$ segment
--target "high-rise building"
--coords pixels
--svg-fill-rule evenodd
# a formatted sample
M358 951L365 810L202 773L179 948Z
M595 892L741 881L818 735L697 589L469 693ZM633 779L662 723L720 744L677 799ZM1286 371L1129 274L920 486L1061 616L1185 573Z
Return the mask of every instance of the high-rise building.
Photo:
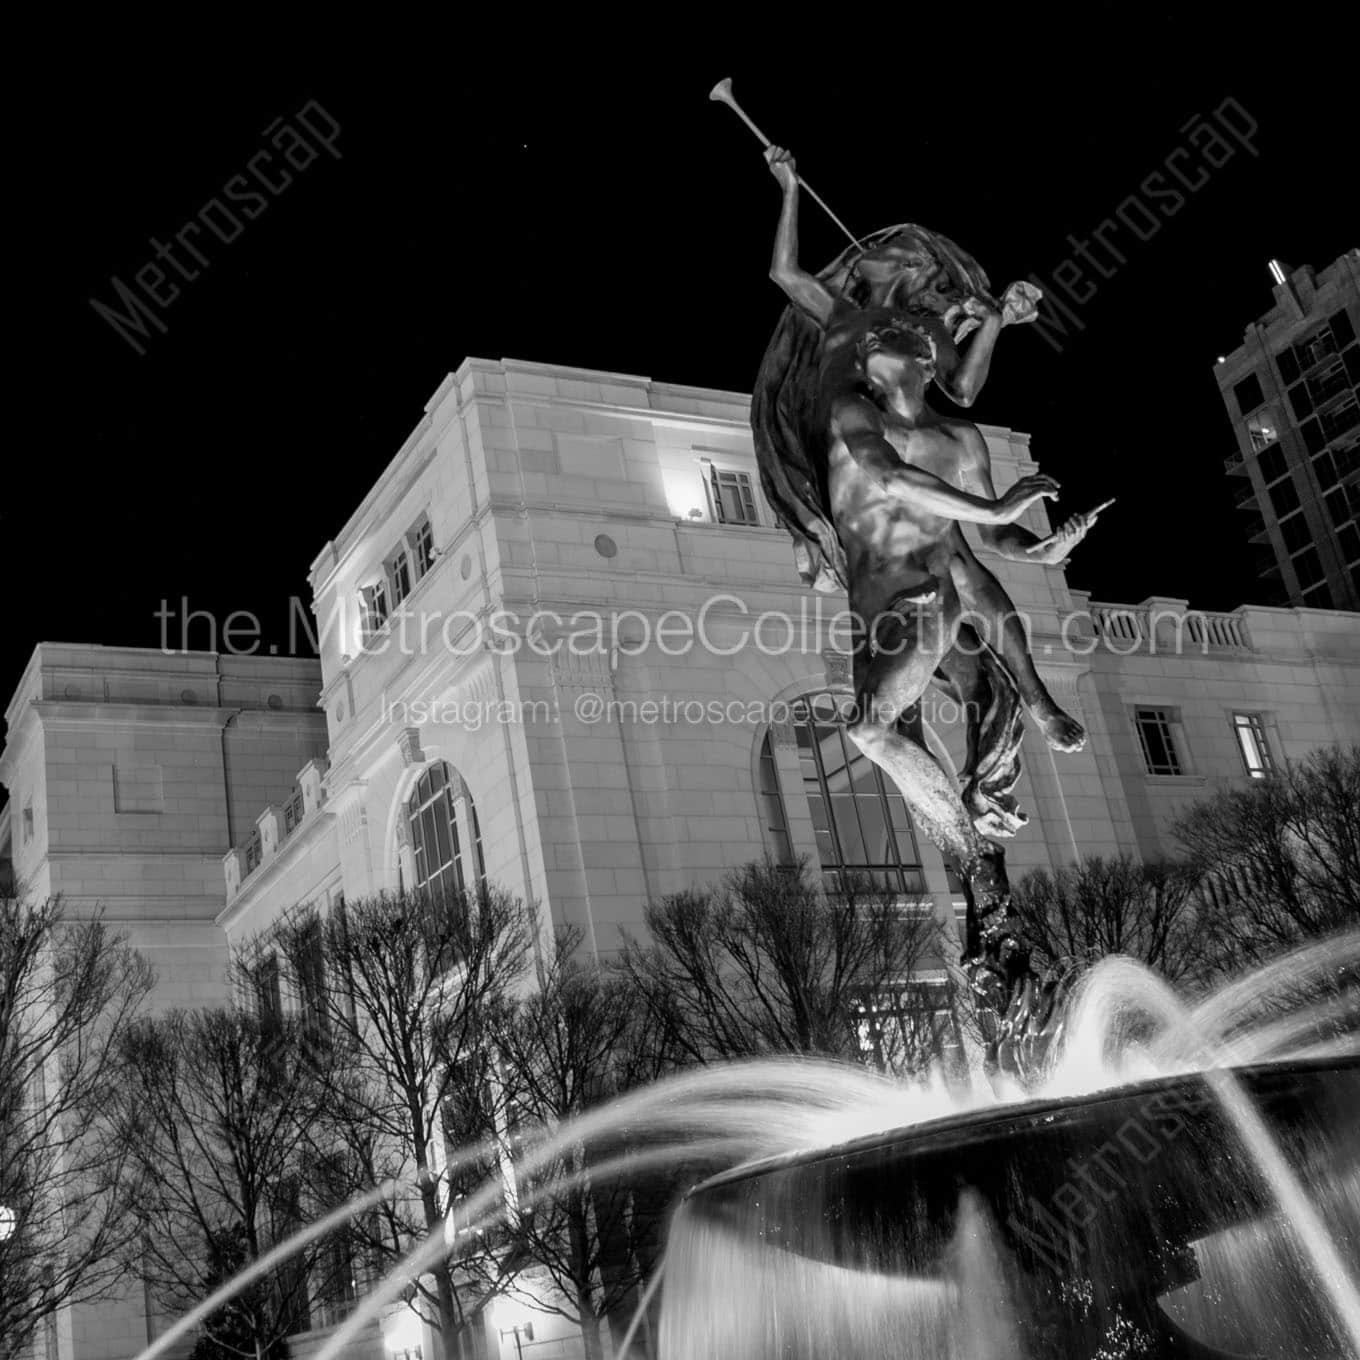
M1226 472L1245 481L1236 499L1252 543L1258 545L1256 562L1273 602L1320 608L1360 609L1360 340L1360 250L1350 249L1317 275L1307 266L1292 270L1274 259L1270 264L1276 306L1248 326L1242 346L1216 362L1215 376L1237 436L1238 450L1225 460Z

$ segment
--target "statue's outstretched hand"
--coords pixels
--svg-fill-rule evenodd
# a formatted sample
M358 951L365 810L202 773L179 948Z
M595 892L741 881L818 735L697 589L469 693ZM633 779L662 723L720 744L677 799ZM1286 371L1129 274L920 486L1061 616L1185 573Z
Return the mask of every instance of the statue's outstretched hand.
M997 501L1000 512L998 523L1005 524L1014 522L1033 504L1042 498L1057 499L1060 485L1051 477L1041 474L1036 474L1022 478L1009 488Z
M1066 521L1050 536L1026 548L1025 552L1030 559L1046 565L1059 565L1066 559L1094 525L1099 514L1115 502L1112 498L1088 512L1075 515Z
M786 192L797 185L796 163L792 153L783 148L772 145L767 147L764 153L767 164L772 174Z
M1027 281L1016 281L1009 285L1002 298L1002 325L1022 324L1036 320L1038 313L1038 304L1042 298L1042 290Z

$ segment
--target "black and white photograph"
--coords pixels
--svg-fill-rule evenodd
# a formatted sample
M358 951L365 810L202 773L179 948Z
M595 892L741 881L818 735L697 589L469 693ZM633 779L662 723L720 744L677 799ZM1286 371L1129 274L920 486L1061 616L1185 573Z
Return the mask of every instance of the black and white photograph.
M1360 23L1341 5L1293 12L1097 6L1033 11L724 12L44 14L10 52L15 405L0 491L11 617L0 647L0 1360L1360 1360L1360 214L1356 213Z

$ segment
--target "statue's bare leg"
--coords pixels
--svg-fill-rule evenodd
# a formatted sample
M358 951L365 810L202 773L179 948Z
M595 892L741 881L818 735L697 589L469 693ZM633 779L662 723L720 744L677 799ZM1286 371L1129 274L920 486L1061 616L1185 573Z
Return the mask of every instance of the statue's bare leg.
M999 850L978 833L951 776L938 765L927 747L910 732L910 724L898 722L921 699L944 653L953 645L958 615L957 598L949 581L941 581L930 600L883 599L882 587L851 596L852 609L868 624L868 635L857 649L855 660L857 711L847 733L858 749L888 774L901 792L918 826L944 854L953 857L984 899L1005 894L1005 875Z
M961 602L975 628L1001 657L1012 674L1024 705L1040 728L1050 746L1065 753L1079 750L1085 745L1086 731L1080 723L1059 706L1039 676L1029 649L1029 640L1008 594L994 575L970 552L957 555L951 561L951 574Z

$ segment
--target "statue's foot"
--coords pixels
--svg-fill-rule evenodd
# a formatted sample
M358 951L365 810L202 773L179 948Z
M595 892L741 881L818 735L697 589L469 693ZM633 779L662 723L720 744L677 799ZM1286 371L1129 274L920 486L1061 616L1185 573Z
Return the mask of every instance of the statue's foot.
M1057 751L1069 753L1081 750L1085 745L1087 733L1083 725L1055 705L1034 709L1033 714L1049 746Z

